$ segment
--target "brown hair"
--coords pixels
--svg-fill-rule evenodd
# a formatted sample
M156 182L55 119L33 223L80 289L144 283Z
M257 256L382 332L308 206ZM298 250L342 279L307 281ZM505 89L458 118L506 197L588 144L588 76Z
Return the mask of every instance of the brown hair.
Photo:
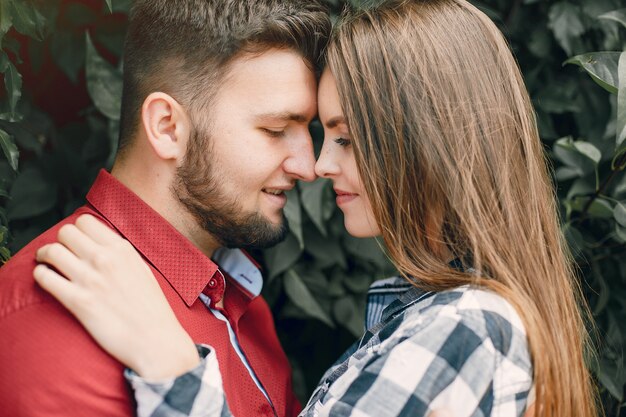
M171 95L193 112L206 114L211 100L228 70L228 64L243 53L259 53L273 48L290 49L299 52L312 69L317 65L321 49L325 46L331 27L328 11L316 1L306 0L258 0L250 1L228 0L136 0L131 9L124 50L124 79L119 146L120 152L131 142L137 128L141 105L150 92L161 91Z
M582 313L588 315L559 226L556 201L531 104L517 65L502 34L484 14L464 0L388 1L375 8L345 14L330 39L326 63L335 77L342 107L352 135L357 165L389 254L402 275L424 289L441 291L467 284L478 285L500 294L514 306L524 322L531 351L536 392L535 414L547 417L567 416L590 417L596 414L594 389L583 359L589 342ZM447 265L450 253L480 273L462 272Z

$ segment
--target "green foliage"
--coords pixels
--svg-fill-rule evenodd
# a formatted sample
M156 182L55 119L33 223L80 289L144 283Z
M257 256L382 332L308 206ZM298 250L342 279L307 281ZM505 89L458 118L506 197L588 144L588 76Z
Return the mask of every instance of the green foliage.
M504 31L519 62L536 110L540 133L552 163L563 220L563 230L579 265L581 282L593 311L598 337L599 360L590 364L599 382L607 415L618 415L624 400L626 317L626 183L626 58L626 9L620 0L474 0ZM84 195L101 167L111 167L117 142L122 74L119 64L129 0L106 0L96 9L76 0L62 1L0 0L0 69L3 93L0 97L0 203L0 263L27 242L82 204ZM284 242L258 255L266 267L265 295L276 314L278 332L293 363L297 392L304 398L327 366L361 333L366 289L373 280L393 274L393 269L375 240L358 240L347 235L329 183L323 180L301 184L291 193L285 210L292 231ZM56 73L72 93L61 93L55 106L62 106L75 95L84 96L85 103L77 107L67 120L60 121L57 109L41 98L40 83L45 83L49 73ZM336 16L347 0L327 0ZM318 147L322 128L314 123L311 128ZM355 6L370 2L365 0L350 0Z

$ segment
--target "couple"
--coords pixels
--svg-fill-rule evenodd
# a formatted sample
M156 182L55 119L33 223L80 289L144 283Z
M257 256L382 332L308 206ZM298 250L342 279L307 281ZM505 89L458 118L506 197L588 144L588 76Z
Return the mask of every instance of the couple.
M464 0L390 0L366 11L344 13L330 34L328 16L313 1L137 0L131 13L126 44L121 144L112 175L102 172L87 197L88 204L18 253L1 271L0 399L7 415L130 415L133 411L123 374L132 386L139 415L295 416L301 409L292 395L288 363L277 341L269 309L260 296L260 271L243 251L223 248L260 247L277 243L284 235L284 193L298 180L311 181L317 176L332 179L347 230L354 236L381 236L401 277L376 283L369 296L379 309L369 313L364 336L326 372L300 416L425 416L440 410L452 416L595 416L592 385L583 361L586 339L580 297L559 228L555 201L530 102L516 64L501 34L487 17ZM307 126L317 113L324 128L324 144L316 163ZM29 279L34 267L35 281L71 311L92 336L92 340L65 309ZM313 67L323 62L319 86Z

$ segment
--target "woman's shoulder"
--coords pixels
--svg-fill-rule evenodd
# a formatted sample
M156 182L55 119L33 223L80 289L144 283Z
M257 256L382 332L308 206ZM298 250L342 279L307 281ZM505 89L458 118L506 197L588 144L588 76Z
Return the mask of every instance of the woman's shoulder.
M531 366L530 353L524 324L519 314L511 303L502 296L486 289L470 286L462 286L454 289L432 293L407 309L400 331L408 338L421 339L420 333L434 334L448 345L458 349L476 349L480 348L492 352L494 358L513 361L526 372L530 372Z

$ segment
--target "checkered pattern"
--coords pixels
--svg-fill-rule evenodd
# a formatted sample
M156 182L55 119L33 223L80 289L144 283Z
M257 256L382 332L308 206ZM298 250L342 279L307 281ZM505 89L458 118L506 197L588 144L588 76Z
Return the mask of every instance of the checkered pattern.
M191 417L228 416L232 415L226 402L220 373L217 358L214 350L206 346L198 346L199 355L203 359L200 365L180 377L156 382L150 382L140 377L130 369L126 369L125 376L133 388L137 402L137 417L180 417L187 416ZM198 402L197 399L204 399Z
M523 324L512 306L502 298L490 292L466 286L448 291L433 293L406 286L406 282L398 278L377 285L372 289L367 312L381 311L375 303L392 301L380 314L368 313L370 330L327 371L301 415L305 417L338 416L368 417L427 416L430 411L445 408L455 417L504 416L522 416L532 398L532 365ZM195 373L195 381L187 383L183 376L158 389L153 389L150 399L143 384L134 383L141 416L170 416L189 415L218 416L231 415L219 405L226 406L220 386L215 356L209 354ZM142 406L148 411L163 408L179 411L165 414L141 413ZM169 387L176 387L177 395Z

